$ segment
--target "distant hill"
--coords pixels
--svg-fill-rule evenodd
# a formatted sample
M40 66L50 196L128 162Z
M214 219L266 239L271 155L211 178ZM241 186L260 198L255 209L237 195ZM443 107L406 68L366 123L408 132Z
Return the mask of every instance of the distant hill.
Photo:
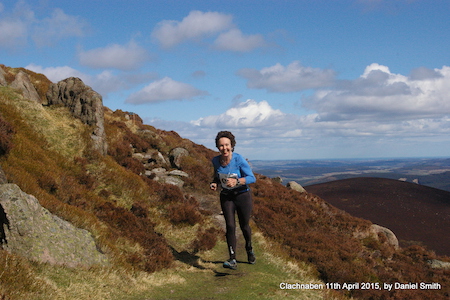
M364 159L298 160L252 161L255 171L270 177L281 177L284 182L295 181L304 186L318 184L337 180L360 177L374 177L394 179L403 179L403 181L421 183L419 184L440 189L445 190L450 192L450 159L446 158L395 158L391 159Z
M450 192L416 184L389 179L359 177L306 186L305 189L309 192L317 195L329 203L355 216L367 219L382 226L390 228L397 236L403 246L410 241L419 241L438 254L443 255L450 255L450 238L448 232L450 225Z

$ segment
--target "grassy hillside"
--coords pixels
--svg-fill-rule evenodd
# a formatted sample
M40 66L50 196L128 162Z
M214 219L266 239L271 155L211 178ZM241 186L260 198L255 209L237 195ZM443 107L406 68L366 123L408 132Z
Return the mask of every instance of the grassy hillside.
M23 98L19 92L8 87L0 87L0 164L10 182L17 184L26 192L35 196L45 208L71 223L92 233L98 246L112 261L111 266L86 269L74 269L33 262L0 250L0 299L281 299L342 299L348 297L396 299L444 299L448 297L449 271L432 269L426 261L436 258L435 254L417 246L396 251L379 237L355 238L363 235L371 223L338 210L315 195L291 191L261 175L252 187L255 205L253 223L257 265L240 264L237 271L223 269L221 263L227 257L217 194L207 189L212 173L211 158L215 155L213 151L182 138L175 132L163 131L144 124L137 115L105 109L105 128L108 140L108 153L105 157L93 150L90 138L91 128L72 117L64 106L47 107ZM189 175L182 188L162 183L143 175L143 164L133 157L132 153L157 150L165 156L175 147L184 147L190 154L182 159L181 169ZM310 283L393 282L439 282L444 288L440 290L427 291L346 290L292 290L280 289L281 282L306 284ZM40 75L28 71L42 98L49 82ZM242 237L238 251L238 259L243 256ZM14 76L15 69L8 69L8 81Z

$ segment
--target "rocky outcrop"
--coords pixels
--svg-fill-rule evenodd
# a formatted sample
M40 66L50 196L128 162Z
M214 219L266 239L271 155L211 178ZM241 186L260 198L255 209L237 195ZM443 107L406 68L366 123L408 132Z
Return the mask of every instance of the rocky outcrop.
M60 265L65 265L70 267L83 266L104 265L109 264L106 256L97 250L95 242L92 236L88 231L74 227L73 225L52 214L46 209L41 206L36 198L23 192L17 185L11 184L0 184L0 243L3 249L7 251L36 261Z
M150 178L157 181L169 184L175 185L181 188L184 184L184 182L182 178L188 178L189 176L187 173L180 170L175 170L169 171L164 168L153 168L155 169L147 170L145 171L145 175Z
M155 149L150 149L143 153L133 153L132 157L138 160L143 164L145 171L144 175L156 181L169 184L175 185L181 188L184 184L183 178L188 178L189 174L181 170L181 158L189 155L189 151L181 147L170 150L168 157L165 157L162 153ZM176 169L169 170L171 167ZM168 163L169 160L172 163Z
M156 166L160 166L165 167L168 165L167 160L162 154L162 153L155 149L148 149L147 152L143 153L133 153L132 156L137 159L141 162L142 162L145 168L147 169L151 169L155 167Z
M94 142L94 148L104 155L107 153L107 149L106 136L104 126L104 115L102 99L101 95L96 92L91 88L83 83L81 79L72 77L63 80L55 84L51 84L47 93L47 97L48 105L63 105L69 108L73 116L79 119L84 123L93 127L93 131L91 136Z
M428 262L431 267L431 268L438 269L443 269L450 270L450 262L445 262L440 260L435 259L428 261Z
M301 186L301 185L294 181L291 181L287 183L286 187L289 189L297 191L302 193L307 191Z
M380 236L384 236L385 237L381 240L384 242L395 248L396 250L399 249L399 243L398 239L394 233L389 229L376 224L372 224L367 231L355 231L353 235L354 237L359 239L372 238L378 241L380 241Z
M376 224L372 224L371 226L371 230L373 230L376 236L379 236L381 234L385 236L388 244L392 246L396 249L400 248L399 247L399 242L395 234L389 229Z
M282 184L283 182L283 178L282 180L281 176L277 176L273 178L272 177L272 181L273 181L277 183Z
M178 147L173 149L172 149L169 154L169 158L172 165L175 168L181 169L181 164L183 157L188 156L189 154L189 152L184 148Z
M31 82L29 77L25 72L21 71L20 70L16 76L15 75L15 79L10 85L11 87L19 90L22 91L23 97L35 102L42 103L42 101L36 89Z

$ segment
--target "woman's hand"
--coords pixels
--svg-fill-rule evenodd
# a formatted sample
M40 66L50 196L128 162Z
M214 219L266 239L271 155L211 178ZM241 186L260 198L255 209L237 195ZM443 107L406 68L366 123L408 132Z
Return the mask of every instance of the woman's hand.
M236 178L228 178L227 181L227 186L232 188L238 185L238 180L240 179Z
M218 190L217 189L217 183L211 183L210 185L210 189L214 191Z

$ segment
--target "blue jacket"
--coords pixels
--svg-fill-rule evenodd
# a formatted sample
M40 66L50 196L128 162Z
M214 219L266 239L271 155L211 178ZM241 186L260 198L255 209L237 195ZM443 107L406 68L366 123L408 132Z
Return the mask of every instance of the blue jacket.
M226 177L245 178L246 182L246 185L256 182L256 179L252 171L250 166L246 160L241 155L237 153L233 153L232 158L230 162L227 166L222 166L220 163L220 155L213 158L212 161L214 168L214 182L221 184L221 179L225 179ZM224 184L221 185L225 189L230 189Z

